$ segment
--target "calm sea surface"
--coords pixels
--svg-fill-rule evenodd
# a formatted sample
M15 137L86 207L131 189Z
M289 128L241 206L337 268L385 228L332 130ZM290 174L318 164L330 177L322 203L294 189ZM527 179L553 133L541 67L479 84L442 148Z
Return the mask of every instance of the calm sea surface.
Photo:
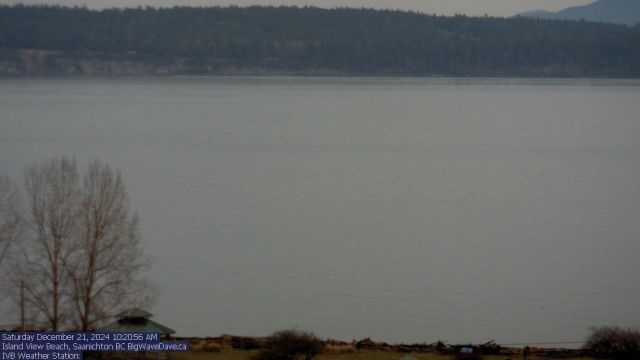
M525 343L584 340L591 325L640 326L640 81L586 80L497 80L433 79L143 77L139 78L78 78L0 79L0 172L21 181L23 170L33 162L56 156L75 156L82 165L98 157L123 171L133 207L140 213L145 247L156 260L150 275L162 290L155 308L156 320L176 329L180 335L263 335L282 328L310 329L321 336L347 340L366 337L382 341L427 342L431 341ZM0 323L15 322L13 313L3 313Z

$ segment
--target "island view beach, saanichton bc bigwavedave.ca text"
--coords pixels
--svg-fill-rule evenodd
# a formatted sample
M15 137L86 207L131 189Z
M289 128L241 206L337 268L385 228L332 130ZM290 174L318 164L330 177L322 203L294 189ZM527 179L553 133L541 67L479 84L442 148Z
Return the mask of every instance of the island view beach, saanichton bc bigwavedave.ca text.
M83 351L126 351L130 352L147 351L188 351L188 344L184 342L161 342L159 334L151 333L81 333L2 333L2 360L81 360Z

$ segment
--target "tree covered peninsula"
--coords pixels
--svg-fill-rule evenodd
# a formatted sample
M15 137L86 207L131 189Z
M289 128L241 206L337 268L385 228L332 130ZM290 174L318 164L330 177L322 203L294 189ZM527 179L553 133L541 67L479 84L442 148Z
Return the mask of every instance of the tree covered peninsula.
M286 74L309 75L422 76L610 77L631 78L640 76L640 27L578 21L534 19L530 18L448 17L409 12L365 9L332 9L285 7L220 7L200 8L188 7L91 10L84 8L15 5L0 7L0 74Z

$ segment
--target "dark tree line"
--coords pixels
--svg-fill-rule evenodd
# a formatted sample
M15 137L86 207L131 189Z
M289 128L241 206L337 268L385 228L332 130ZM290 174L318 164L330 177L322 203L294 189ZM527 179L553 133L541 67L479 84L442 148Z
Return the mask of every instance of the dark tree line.
M147 55L154 59L189 58L193 67L209 64L213 61L239 67L257 67L269 69L328 69L350 74L446 75L591 76L640 77L640 27L573 21L544 20L527 18L455 17L436 16L410 12L364 9L331 9L284 7L218 7L200 8L190 7L93 10L52 6L18 6L0 6L0 47L12 49L35 49L71 52L88 51L103 53Z

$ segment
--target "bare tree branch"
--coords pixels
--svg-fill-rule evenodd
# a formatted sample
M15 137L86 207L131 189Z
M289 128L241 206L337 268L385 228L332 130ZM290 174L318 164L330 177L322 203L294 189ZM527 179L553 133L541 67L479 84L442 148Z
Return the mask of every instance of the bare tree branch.
M0 179L0 250L6 251L4 245L20 235L16 244L7 254L4 275L4 291L16 300L18 295L16 290L22 282L27 296L26 302L35 321L45 321L49 329L58 330L62 326L72 325L84 331L93 329L102 321L131 306L148 305L156 291L142 276L151 263L142 248L137 215L129 210L129 201L121 174L100 161L92 162L81 180L74 159L60 158L29 168L25 177L25 204L22 216L17 205L19 201L7 179Z
M76 229L78 202L80 198L79 178L75 160L61 158L30 167L25 176L25 191L27 202L24 212L24 231L21 243L11 254L10 263L11 283L24 283L27 296L26 301L32 308L31 310L43 315L50 329L57 331L65 320L67 306L64 302L69 283L63 265L73 250L73 239Z
M31 201L27 210L33 220L30 224L34 234L32 253L35 257L34 261L43 265L43 274L50 282L38 283L31 281L26 281L27 287L33 298L45 315L53 331L58 330L65 317L62 300L68 288L68 278L65 274L64 263L73 250L73 238L76 231L78 202L80 198L79 178L75 160L64 158L52 160L39 166L35 165L28 170L25 179L26 191Z
M88 171L83 180L83 193L80 209L80 241L78 250L66 268L70 275L75 280L73 288L76 313L76 322L81 330L90 330L94 324L135 303L132 290L139 287L149 287L145 282L137 277L141 271L149 266L149 261L144 255L141 247L137 216L129 211L128 198L121 174L113 170L105 163L95 161L90 164Z
M19 211L19 195L16 188L9 178L0 175L0 265L5 257L11 245L19 235L20 229L21 219Z

